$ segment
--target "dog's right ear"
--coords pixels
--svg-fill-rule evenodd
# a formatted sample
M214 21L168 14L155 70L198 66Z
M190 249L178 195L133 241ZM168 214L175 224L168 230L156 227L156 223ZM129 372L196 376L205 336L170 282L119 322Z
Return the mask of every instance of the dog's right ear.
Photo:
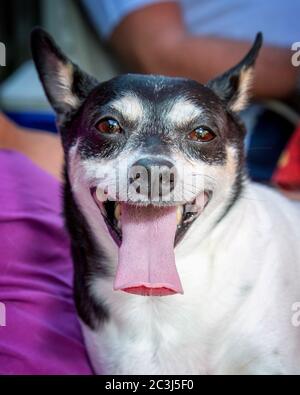
M47 32L40 28L35 28L31 34L31 46L33 58L41 81L49 101L52 106L57 113L59 118L63 115L78 109L81 104L94 87L98 84L97 80L80 70L80 68L69 60L63 53L55 43L51 36Z

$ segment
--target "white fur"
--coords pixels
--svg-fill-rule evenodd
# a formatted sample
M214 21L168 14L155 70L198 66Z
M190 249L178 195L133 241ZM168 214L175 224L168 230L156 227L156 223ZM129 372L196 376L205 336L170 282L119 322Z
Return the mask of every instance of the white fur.
M185 99L178 99L167 114L167 117L170 122L175 124L178 128L179 127L196 118L200 116L202 112L200 108L194 104L191 100Z
M177 266L185 294L159 298L136 296L112 290L112 279L96 279L92 285L93 294L110 308L110 320L94 332L83 325L83 331L91 360L96 372L119 374L300 374L300 329L291 325L292 304L300 300L300 279L299 224L294 220L300 216L300 207L265 187L249 184L244 195L236 204L228 215L210 232L208 215L198 219L192 226L184 240L175 250Z
M292 325L292 306L300 300L300 233L299 229L300 205L289 201L277 193L265 187L247 183L242 195L229 212L216 226L212 226L222 213L231 197L233 183L236 172L236 151L234 147L227 147L227 161L223 167L189 162L180 157L176 157L177 165L181 163L197 174L205 174L209 186L215 189L213 198L205 210L190 228L182 241L175 249L176 263L185 294L162 297L144 297L113 290L113 277L117 264L118 249L110 237L101 215L89 193L89 182L100 181L103 168L109 173L118 163L109 161L97 162L93 161L80 162L75 147L71 151L70 174L73 191L76 199L99 241L106 246L109 259L107 263L111 269L111 278L91 278L90 289L95 298L109 308L109 319L93 331L82 323L83 332L89 354L96 373L129 374L300 374L300 328Z
M91 195L90 190L90 185L89 180L85 177L85 172L77 151L79 140L76 145L71 148L69 152L69 175L72 187L72 190L76 201L84 215L88 218L89 224L98 243L100 243L105 249L104 253L111 265L116 261L118 252L117 247L111 237L108 230L102 215Z
M55 87L56 91L55 93L58 101L63 102L69 105L73 108L78 108L80 104L80 101L78 97L72 93L72 88L74 72L72 64L68 63L69 64L63 65L57 69L57 86Z
M134 122L137 121L142 118L143 114L143 107L141 102L133 93L132 95L126 94L127 95L123 97L110 102L110 106L120 112L123 116L129 120Z
M230 104L230 107L233 112L239 112L246 108L247 105L249 100L249 92L253 83L254 72L252 68L247 68L249 69L242 70L240 74L240 80L238 89L237 96L232 104Z

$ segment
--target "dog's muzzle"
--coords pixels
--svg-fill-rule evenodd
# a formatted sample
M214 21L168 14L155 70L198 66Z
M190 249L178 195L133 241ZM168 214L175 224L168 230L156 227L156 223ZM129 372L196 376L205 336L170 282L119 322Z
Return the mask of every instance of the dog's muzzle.
M162 296L183 293L183 288L176 268L174 247L181 239L191 224L204 209L210 198L210 193L204 190L200 193L188 204L182 204L170 199L170 195L175 191L177 180L177 171L169 160L147 157L139 160L132 165L127 181L129 191L127 199L110 202L101 202L98 197L102 196L102 191L96 188L91 191L93 196L103 215L109 231L119 247L118 252L119 256L114 285L114 290L122 290L129 293L143 295ZM194 212L187 211L194 204Z

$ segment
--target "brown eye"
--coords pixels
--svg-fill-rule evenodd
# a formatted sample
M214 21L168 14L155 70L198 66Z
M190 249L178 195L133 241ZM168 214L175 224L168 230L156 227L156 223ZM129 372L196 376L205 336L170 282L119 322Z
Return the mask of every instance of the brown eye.
M188 134L188 137L190 140L202 142L207 142L211 141L216 137L215 133L210 130L209 128L205 127L198 127Z
M121 133L122 131L122 130L118 122L114 119L106 118L108 119L101 120L96 126L98 130L102 133L108 134L112 134Z

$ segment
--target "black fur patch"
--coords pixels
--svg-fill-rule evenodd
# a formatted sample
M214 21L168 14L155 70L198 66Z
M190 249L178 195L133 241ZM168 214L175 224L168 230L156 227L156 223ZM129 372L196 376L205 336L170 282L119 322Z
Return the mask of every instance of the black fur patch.
M72 194L68 176L66 171L65 173L64 200L64 208L65 220L67 228L71 237L71 249L74 265L74 295L76 307L79 315L83 322L92 328L96 328L104 320L108 319L109 315L108 310L102 303L96 302L95 298L91 296L90 290L88 285L90 279L96 276L104 277L109 275L105 267L106 257L101 248L95 241L88 225L85 219L77 205Z

